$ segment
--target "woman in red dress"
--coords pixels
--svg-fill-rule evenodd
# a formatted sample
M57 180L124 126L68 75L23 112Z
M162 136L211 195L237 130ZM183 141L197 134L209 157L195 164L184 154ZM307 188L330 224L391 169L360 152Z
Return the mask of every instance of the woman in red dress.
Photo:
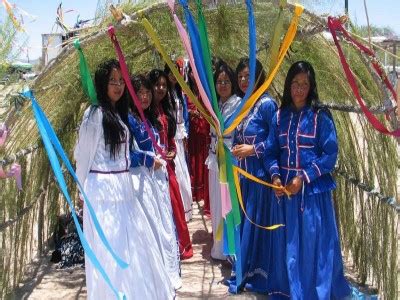
M176 121L174 117L172 103L169 97L168 92L169 83L167 75L161 70L154 69L149 74L149 79L152 85L153 89L154 100L156 104L156 111L157 117L162 127L159 132L160 138L160 143L163 147L164 152L167 162L167 168L169 180L169 187L172 206L178 237L180 256L182 260L187 259L193 256L193 251L188 228L185 219L185 214L179 186L176 178L174 160L176 153L176 147L174 139L176 128Z
M208 184L208 169L205 163L208 155L208 151L210 143L210 125L200 113L194 104L188 98L188 108L190 120L188 144L189 162L189 170L191 179L193 200L196 201L204 200L203 211L205 215L210 215L209 187ZM194 94L199 98L200 98L197 86L194 80L192 71L189 65L188 75L189 73L189 85Z

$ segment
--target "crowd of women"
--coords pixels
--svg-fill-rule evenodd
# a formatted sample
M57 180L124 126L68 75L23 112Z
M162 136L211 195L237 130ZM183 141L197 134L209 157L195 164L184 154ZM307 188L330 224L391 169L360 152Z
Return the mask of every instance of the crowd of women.
M77 174L93 206L106 237L117 254L130 265L125 269L119 268L111 255L104 247L84 204L84 231L91 247L117 289L124 292L127 299L171 299L181 286L180 261L194 256L187 223L192 219L192 202L203 200L202 214L211 217L213 236L212 259L232 261L232 276L226 283L231 294L245 290L269 294L271 298L314 299L345 299L352 292L344 276L342 259L331 194L335 184L331 175L337 158L338 146L334 122L329 111L318 108L318 95L314 70L308 62L300 61L292 65L287 74L280 106L268 93L262 95L233 133L223 137L225 145L230 149L235 164L255 177L275 185L273 189L242 177L240 182L246 217L243 213L240 228L240 260L227 256L224 250L224 237L217 239L217 233L223 223L217 147L218 137L193 103L183 92L168 66L163 70L155 69L147 73L132 76L131 82L145 116L143 120L128 93L117 60L109 60L100 64L95 74L95 85L99 104L90 106L85 112L74 154L76 160ZM232 116L249 86L249 59L243 58L234 70L221 60L214 60L214 81L220 111L224 120ZM92 263L86 259L87 294L89 299L112 299L113 293ZM182 59L175 62L195 95L199 94L190 66L186 66ZM254 91L264 82L267 74L257 59ZM261 227L284 223L284 226L271 231ZM236 269L242 269L242 276L235 276Z

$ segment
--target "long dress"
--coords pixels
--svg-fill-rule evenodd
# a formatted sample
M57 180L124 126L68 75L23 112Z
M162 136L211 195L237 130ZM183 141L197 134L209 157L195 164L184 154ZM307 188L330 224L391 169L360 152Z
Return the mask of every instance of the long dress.
M209 185L210 205L211 219L213 235L213 245L211 251L211 257L215 259L225 260L226 257L223 253L223 239L217 241L217 232L222 220L222 208L218 161L217 156L217 136L214 129L211 127L211 140L209 154L206 161L209 171ZM242 99L234 94L223 103L218 104L223 118L225 120L230 117ZM233 139L233 133L232 133L223 137L225 145L230 149L232 147Z
M188 99L188 106L190 118L189 135L188 141L189 163L193 200L197 202L203 199L204 203L203 209L205 214L210 215L209 187L209 183L208 168L205 163L208 155L209 147L211 141L210 136L210 126L204 117L202 117L194 104Z
M185 213L185 219L188 223L192 218L192 208L193 200L192 195L190 177L186 157L184 143L184 139L188 138L187 127L185 126L184 111L185 113L184 101L179 98L174 89L173 91L173 98L175 102L176 106L175 117L176 117L177 127L175 138L176 148L176 156L174 160L176 177L179 185Z
M93 110L86 110L79 132L79 137L74 153L79 181L84 185L84 190L90 201L105 235L114 251L125 261L130 264L127 269L121 269L103 245L96 231L86 205L84 203L83 224L84 232L90 246L108 275L113 285L125 294L126 299L172 299L175 295L174 290L166 272L152 231L138 199L139 195L134 192L131 177L129 173L129 132L126 126L120 121L125 130L125 140L121 145L114 158L110 157L109 146L105 144L104 134L102 125L103 115L100 107ZM88 257L85 258L87 293L88 299L114 299L115 297L112 291L98 271L92 264Z
M239 160L239 167L258 178L265 181L270 181L268 173L264 167L264 156L266 143L273 116L277 109L276 103L268 94L264 94L258 101L236 129L234 139L234 145L239 144L244 144L253 145L255 153L243 159ZM256 227L242 213L241 236L242 283L237 283L234 278L229 287L230 292L237 293L243 286L249 291L265 293L267 289L268 274L270 261L268 255L270 247L269 233L267 230ZM270 188L243 177L240 181L242 196L247 214L252 221L261 226L271 226L269 218L269 207L271 199ZM276 230L283 230L280 227Z
M180 288L182 284L180 276L179 257L178 243L176 237L175 225L173 219L171 201L169 195L167 173L165 166L154 171L154 167L155 154L152 142L148 135L143 122L129 114L129 129L133 138L130 151L131 163L130 171L132 178L135 193L140 196L139 200L143 208L156 239L166 270L175 289ZM155 136L158 137L156 130L150 126Z
M167 161L167 169L169 181L169 188L175 224L177 230L180 256L182 260L187 259L193 256L193 251L188 228L185 218L184 208L175 172L174 160ZM165 154L172 151L176 152L176 147L174 139L168 137L168 120L160 104L158 110L158 119L162 127L159 132L160 138L160 142Z
M273 245L270 259L272 263L269 274L268 290L271 295L287 296L293 299L342 299L350 295L351 290L344 276L343 265L332 197L332 190L337 187L331 174L337 161L338 147L335 125L329 111L312 109L309 105L298 111L290 107L278 110L272 121L272 126L268 139L266 155L266 166L271 176L279 175L284 186L290 182L292 178L298 175L302 176L304 181L302 190L289 199L285 196L278 199L272 193L272 221L285 223L284 230L276 230L271 232L271 238Z

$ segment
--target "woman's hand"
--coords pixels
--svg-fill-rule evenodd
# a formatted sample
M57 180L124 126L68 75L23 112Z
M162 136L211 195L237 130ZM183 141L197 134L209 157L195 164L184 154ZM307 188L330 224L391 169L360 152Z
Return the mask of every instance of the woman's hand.
M272 180L273 185L280 187L282 187L282 185L281 180L279 176L274 176ZM280 189L274 188L275 195L278 197L280 197L286 194L284 192L283 189Z
M298 193L302 187L303 183L303 179L302 176L297 176L293 178L289 184L285 187L287 191L294 195Z
M233 155L239 159L242 159L254 154L255 154L254 145L242 144L241 145L237 145L233 147L232 152Z
M161 161L162 160L160 160L156 158L155 157L154 164L154 170L156 170L162 167L163 165Z
M166 159L169 160L169 161L174 159L176 155L176 152L175 151L171 151L166 154Z

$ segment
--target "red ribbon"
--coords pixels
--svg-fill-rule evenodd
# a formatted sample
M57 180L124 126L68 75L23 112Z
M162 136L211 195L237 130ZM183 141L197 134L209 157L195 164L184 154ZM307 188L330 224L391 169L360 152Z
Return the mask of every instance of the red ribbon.
M340 60L348 81L359 104L361 108L367 119L375 129L382 133L387 135L391 135L396 137L400 137L400 129L389 131L375 116L368 108L361 97L353 74L347 62L342 49L340 45L337 38L336 31L341 31L344 37L353 44L364 53L373 58L372 63L374 69L383 81L387 87L391 92L394 99L397 99L397 95L387 77L385 73L380 66L374 52L357 41L352 38L344 28L340 20L336 18L332 17L328 17L328 27L333 37L334 41L339 53Z
M0 179L13 178L15 178L17 186L19 190L22 190L22 185L21 170L21 166L19 165L20 164L14 163L8 172L5 172L2 168L2 166L0 166Z
M122 76L124 80L133 101L145 126L145 128L149 136L152 141L154 147L159 154L165 159L165 155L163 150L158 144L152 131L149 126L146 118L144 115L141 105L141 103L132 86L127 65L119 43L115 34L115 30L113 26L109 26L108 31L109 35L117 53L121 70Z

